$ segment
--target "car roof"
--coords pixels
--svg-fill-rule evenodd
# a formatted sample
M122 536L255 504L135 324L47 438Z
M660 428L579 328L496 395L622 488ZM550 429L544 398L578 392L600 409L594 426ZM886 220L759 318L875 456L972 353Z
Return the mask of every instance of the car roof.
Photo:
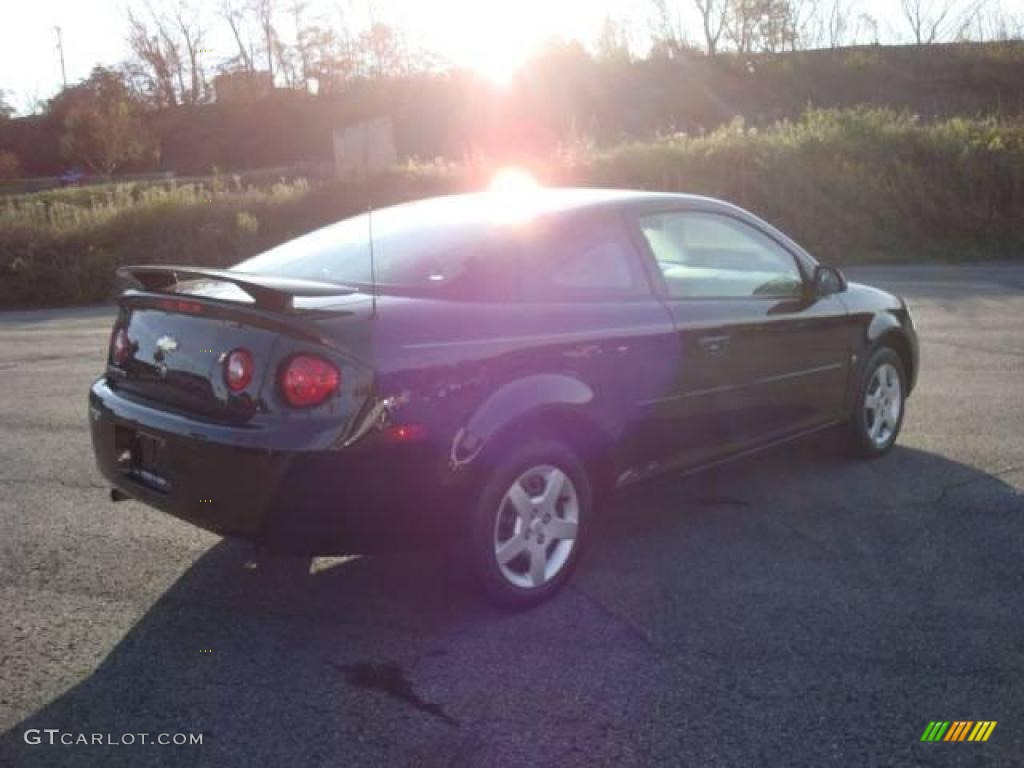
M538 187L539 188L512 192L479 192L427 198L390 207L395 212L415 209L417 214L435 214L442 220L460 219L473 220L478 214L482 217L489 216L495 208L503 205L528 207L530 215L544 215L591 209L614 208L636 203L696 204L706 207L734 208L729 204L722 201L696 195L621 189Z
M814 264L814 258L785 234L754 214L729 202L701 195L621 189L557 187L526 187L511 191L490 191L459 194L421 199L373 211L374 222L379 214L383 220L400 221L412 231L419 226L457 225L462 226L489 226L550 216L574 215L590 211L618 211L638 208L652 212L659 209L681 207L699 211L732 215L765 231Z

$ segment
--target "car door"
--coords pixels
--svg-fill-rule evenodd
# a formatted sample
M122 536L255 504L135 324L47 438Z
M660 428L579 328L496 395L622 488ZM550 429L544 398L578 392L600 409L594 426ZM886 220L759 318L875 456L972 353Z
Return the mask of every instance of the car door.
M544 356L543 369L570 373L594 391L590 414L616 444L615 461L618 469L630 470L655 464L673 453L668 425L645 404L668 392L678 366L675 324L663 301L655 295L646 264L646 253L640 253L621 213L617 209L566 215L539 237L530 254L522 254L516 262L520 300L514 311L520 316L516 323L529 323L552 341L529 355L533 366Z
M833 420L841 408L849 363L847 312L838 296L815 298L808 289L809 279L797 256L765 230L728 213L697 209L678 209L644 212L637 219L640 238L649 250L666 304L676 325L679 346L678 365L672 393L660 406L673 425L677 461L699 463Z

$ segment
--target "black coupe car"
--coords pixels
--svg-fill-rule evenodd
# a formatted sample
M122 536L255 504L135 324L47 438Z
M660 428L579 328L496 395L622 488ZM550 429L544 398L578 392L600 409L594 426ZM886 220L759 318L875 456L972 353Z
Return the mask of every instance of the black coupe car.
M244 537L274 548L311 554L349 553L440 538L468 555L485 593L503 606L524 607L548 597L569 578L592 526L594 504L616 488L668 470L697 468L842 424L857 452L870 458L888 452L899 433L906 400L918 373L918 342L905 301L882 291L850 283L770 225L733 205L702 197L610 190L541 189L512 201L494 192L430 199L380 210L332 224L225 270L180 266L139 266L121 270L141 287L122 294L105 373L91 386L89 412L97 463L118 498L133 498L220 534Z

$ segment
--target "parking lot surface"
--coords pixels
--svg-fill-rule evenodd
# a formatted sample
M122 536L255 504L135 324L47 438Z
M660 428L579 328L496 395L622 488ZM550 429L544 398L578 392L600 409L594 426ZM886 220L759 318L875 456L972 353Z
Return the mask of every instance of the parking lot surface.
M85 390L102 367L112 314L110 307L0 315L0 766L191 766L623 766L1020 765L1024 752L1024 267L989 266L852 268L849 276L908 296L922 339L922 372L899 443L886 459L865 463L847 458L834 436L819 437L686 478L664 477L615 499L577 576L557 599L531 612L505 616L481 605L445 559L427 554L315 560L264 557L132 502L113 505L93 466L86 421ZM29 729L91 734L202 734L202 745L49 745L25 743ZM920 743L921 734L931 720L998 720L987 743Z

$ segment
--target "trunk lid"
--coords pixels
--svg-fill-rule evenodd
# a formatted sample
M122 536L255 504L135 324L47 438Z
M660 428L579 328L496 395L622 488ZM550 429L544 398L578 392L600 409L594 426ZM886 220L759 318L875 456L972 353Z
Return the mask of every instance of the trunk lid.
M128 355L122 363L108 359L108 376L118 391L194 418L229 423L245 423L261 413L268 414L285 410L276 388L278 370L291 354L312 353L328 360L342 371L343 381L363 377L369 368L358 359L365 329L359 308L367 303L366 296L339 296L331 306L323 306L325 300L313 300L317 307L285 313L213 296L206 290L194 293L156 294L129 292L122 296L116 330L123 327L128 337ZM233 392L226 383L224 366L227 355L238 348L249 351L254 367L252 379L241 391ZM331 330L341 327L348 333L324 334L313 319L327 315L335 319ZM351 407L350 396L341 400Z

